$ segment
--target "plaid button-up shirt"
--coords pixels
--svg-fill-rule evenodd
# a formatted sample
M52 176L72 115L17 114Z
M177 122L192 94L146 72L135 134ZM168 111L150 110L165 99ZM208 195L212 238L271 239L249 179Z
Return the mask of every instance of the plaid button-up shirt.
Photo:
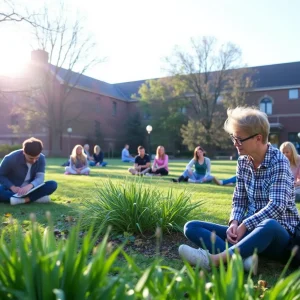
M236 220L240 223L244 223L248 231L252 231L260 223L266 219L273 219L278 221L291 235L294 234L295 228L300 219L295 203L294 179L290 167L288 159L277 149L268 144L268 149L264 159L260 166L255 170L251 159L247 156L240 156L238 160L237 171L237 183L233 195L232 210L229 222Z

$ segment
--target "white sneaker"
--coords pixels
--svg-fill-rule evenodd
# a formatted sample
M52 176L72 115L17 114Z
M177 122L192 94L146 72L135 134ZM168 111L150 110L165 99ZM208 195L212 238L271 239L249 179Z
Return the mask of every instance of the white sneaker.
M146 173L145 176L152 176L154 175L150 173Z
M50 203L51 201L49 196L47 195L45 196L44 196L33 202L40 203Z
M196 181L191 179L188 179L188 182L191 183L196 183Z
M258 266L258 258L257 256L253 257L255 256L249 256L249 257L243 260L244 270L248 272L249 272L252 266L252 271L255 276L257 274Z
M12 205L25 204L25 199L23 198L11 197L10 200L10 204Z
M187 245L181 245L178 250L180 256L192 265L197 265L198 263L200 267L206 270L211 270L209 257L210 255L208 251L201 248L196 249L191 247Z

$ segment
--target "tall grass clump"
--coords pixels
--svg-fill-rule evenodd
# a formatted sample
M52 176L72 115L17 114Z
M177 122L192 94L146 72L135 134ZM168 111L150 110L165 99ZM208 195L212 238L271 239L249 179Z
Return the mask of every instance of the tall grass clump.
M287 277L281 276L278 282L269 290L262 285L256 284L251 280L251 274L246 278L244 277L243 262L238 254L234 254L226 269L222 264L219 269L215 268L209 273L184 263L182 270L178 270L161 265L158 257L148 268L144 269L135 264L134 259L123 251L121 246L113 250L107 241L108 233L99 245L95 245L98 235L92 235L92 228L87 232L84 238L80 241L78 225L72 228L66 240L56 240L53 231L53 226L48 226L42 234L33 220L29 232L24 234L21 227L16 227L9 243L0 239L0 300L70 300L151 299L156 300L175 299L214 299L218 300L228 299L232 300L247 299L286 300L299 299L300 291L300 271L294 272ZM124 262L123 266L117 267L113 264L121 257Z
M91 224L95 224L96 228L100 226L104 228L111 226L115 232L146 233L154 233L157 227L161 228L163 232L169 231L181 226L192 217L194 210L200 206L201 202L191 202L191 193L185 190L176 194L171 188L165 193L161 191L154 186L147 186L143 184L143 180L139 179L133 181L127 180L123 182L114 182L110 180L103 181L101 185L97 186L95 199L88 199L84 200L80 209L81 219L82 225L88 228Z

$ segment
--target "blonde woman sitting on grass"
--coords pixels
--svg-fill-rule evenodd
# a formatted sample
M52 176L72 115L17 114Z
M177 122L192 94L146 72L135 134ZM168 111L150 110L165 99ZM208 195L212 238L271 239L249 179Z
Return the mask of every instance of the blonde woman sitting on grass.
M280 151L287 157L290 163L290 167L294 177L295 194L296 200L296 201L300 201L300 155L298 155L297 151L293 143L289 142L284 142L280 147Z
M101 151L101 149L99 145L96 145L94 148L94 153L93 155L95 166L104 167L108 164L107 163L103 161L104 157L103 151Z
M155 158L153 164L152 168L150 168L149 173L144 174L148 176L154 176L152 175L159 176L164 176L168 175L168 156L165 152L165 148L162 146L158 146L157 149Z
M65 167L65 175L71 175L69 174L76 175L89 175L90 171L90 169L88 166L87 156L85 155L83 151L83 147L80 145L76 145L73 149L70 158L70 166Z

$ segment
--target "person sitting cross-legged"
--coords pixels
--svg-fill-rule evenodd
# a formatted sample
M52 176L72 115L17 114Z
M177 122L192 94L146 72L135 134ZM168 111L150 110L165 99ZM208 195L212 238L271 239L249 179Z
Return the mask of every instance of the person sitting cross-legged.
M157 149L155 158L153 164L151 169L150 167L149 173L147 173L144 175L151 176L164 176L168 175L169 170L168 169L168 156L165 152L165 148L162 146L158 146Z
M257 260L252 256L255 250L258 254L277 260L283 257L300 219L295 202L294 179L287 159L280 151L272 146L268 141L270 126L267 115L259 110L251 107L238 107L227 111L228 117L224 124L225 131L229 133L231 139L239 154L237 165L237 180L232 201L232 208L228 226L195 220L185 224L184 233L186 237L200 248L196 249L186 245L180 245L178 254L191 264L199 264L202 268L210 270L212 265L219 266L220 261L226 263L237 250L244 260L244 269L249 270L252 264L255 268ZM216 238L211 239L213 231ZM228 252L226 248L226 239L228 243Z
M129 149L129 145L127 144L125 144L123 151L122 149L121 158L122 162L134 162L135 160L135 159L131 154L130 156Z
M174 182L178 182L187 181L191 183L207 183L212 181L214 177L210 174L211 168L211 163L209 158L205 156L205 152L204 150L201 146L197 146L194 151L194 158L190 161L186 167L186 169L181 176L177 179L170 179ZM194 170L193 172L193 168L194 166Z
M104 157L103 151L101 149L99 145L96 145L94 148L94 152L93 156L95 164L95 166L104 167L107 165L107 164L108 163L103 161Z
M129 172L133 175L143 175L149 171L150 170L150 166L151 164L149 155L145 153L145 149L143 146L139 146L138 149L138 154L140 154L135 157L135 162L133 167L128 169Z
M89 166L95 166L96 163L95 163L93 155L90 155L89 148L90 150L90 148L89 144L85 144L83 148L83 151L86 156L88 163Z
M45 160L45 156L41 153L43 149L43 145L41 141L32 137L33 138L28 139L23 142L23 149L14 151L4 157L0 166L0 202L9 203L12 205L22 204L34 202L41 203L49 203L50 201L49 195L51 195L57 188L57 183L54 181L48 181L44 182L46 161ZM32 189L44 183L45 184L30 193L26 195ZM14 197L14 193L23 197Z
M90 169L88 166L88 161L86 155L83 150L83 147L80 145L76 145L73 149L70 158L70 166L65 167L65 175L71 175L69 174L76 175L89 175L90 173Z

